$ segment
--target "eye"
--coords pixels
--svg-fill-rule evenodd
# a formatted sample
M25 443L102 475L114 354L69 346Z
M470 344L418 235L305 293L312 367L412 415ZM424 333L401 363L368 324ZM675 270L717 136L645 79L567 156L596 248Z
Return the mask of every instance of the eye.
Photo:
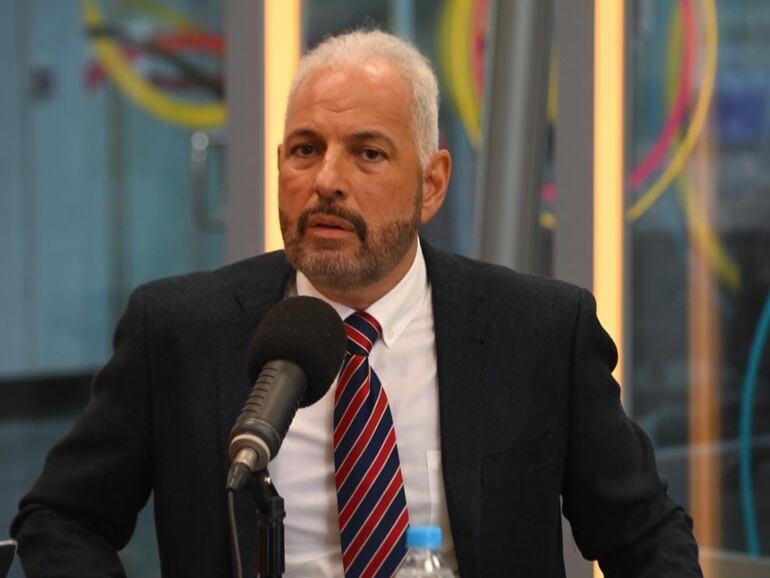
M309 143L303 143L296 145L291 148L291 154L301 157L308 157L314 154L316 150L315 146Z
M384 152L379 149L370 147L366 147L361 150L361 157L365 160L374 162L384 160L387 158Z

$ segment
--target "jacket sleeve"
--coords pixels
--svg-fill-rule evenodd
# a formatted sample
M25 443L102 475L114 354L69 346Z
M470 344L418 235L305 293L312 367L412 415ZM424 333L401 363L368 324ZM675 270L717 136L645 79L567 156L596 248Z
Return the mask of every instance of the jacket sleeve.
M94 377L90 402L69 433L49 452L41 475L30 492L21 500L19 512L12 524L11 533L19 543L19 555L28 578L79 577L120 577L126 575L116 553L126 545L134 530L137 514L146 502L150 491L149 422L149 364L147 354L142 289L133 294L115 333L113 357Z
M692 531L692 521L682 507L667 496L666 485L658 476L652 444L640 427L626 415L620 403L620 389L610 373L617 363L617 351L611 339L598 322L595 301L588 291L582 291L573 339L568 454L563 487L563 511L571 524L576 542L584 556L598 561L606 578L670 578L703 577L698 562L698 550Z

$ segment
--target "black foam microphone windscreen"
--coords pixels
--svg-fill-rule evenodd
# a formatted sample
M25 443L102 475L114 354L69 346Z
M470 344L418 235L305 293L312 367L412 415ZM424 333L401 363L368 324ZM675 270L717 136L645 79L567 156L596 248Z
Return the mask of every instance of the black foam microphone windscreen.
M253 384L267 361L282 359L296 363L303 371L307 379L307 388L299 407L311 405L323 397L340 369L346 349L347 341L342 321L336 311L322 300L311 297L300 296L285 299L271 308L259 326L251 343L248 360L249 379Z
M228 480L228 488L237 489L244 481L248 471L254 472L263 469L277 453L298 408L307 406L317 401L327 392L339 370L346 350L347 340L342 321L334 309L320 299L309 297L292 297L282 301L270 309L258 328L252 341L248 356L248 372L253 388L232 430L229 452L233 462Z

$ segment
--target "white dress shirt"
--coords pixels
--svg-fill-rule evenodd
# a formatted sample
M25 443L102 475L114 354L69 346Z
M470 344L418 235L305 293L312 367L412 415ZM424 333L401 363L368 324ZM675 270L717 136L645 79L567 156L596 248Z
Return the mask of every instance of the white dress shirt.
M410 520L410 524L433 524L442 527L445 554L452 567L457 569L448 519L441 466L438 396L434 326L430 287L420 246L411 268L397 286L366 310L380 322L382 337L374 345L368 360L386 392L393 418ZM314 405L299 409L278 454L268 467L276 489L285 500L285 553L287 578L343 577L339 532L332 441L335 381L327 394ZM289 288L289 294L316 296L328 302L344 319L355 310L324 298L302 273L297 272L295 286Z

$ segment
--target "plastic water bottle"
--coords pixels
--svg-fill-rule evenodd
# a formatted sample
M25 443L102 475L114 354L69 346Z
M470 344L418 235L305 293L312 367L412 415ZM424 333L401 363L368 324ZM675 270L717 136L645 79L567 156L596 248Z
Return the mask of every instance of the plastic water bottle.
M401 566L395 575L395 578L457 578L449 566L440 551L442 540L441 529L437 526L410 526L407 531L407 545L408 551Z

